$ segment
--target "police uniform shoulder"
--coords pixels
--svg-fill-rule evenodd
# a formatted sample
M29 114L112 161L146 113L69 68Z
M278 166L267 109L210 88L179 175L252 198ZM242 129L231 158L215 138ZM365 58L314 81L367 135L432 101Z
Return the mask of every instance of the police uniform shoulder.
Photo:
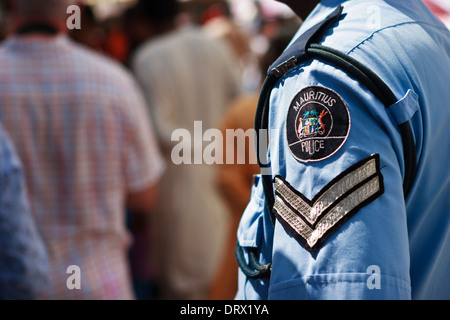
M331 28L325 33L321 44L331 47L346 53L357 47L361 46L366 41L370 39L375 34L385 29L390 28L409 22L413 22L413 19L401 11L393 5L385 2L365 0L361 1L348 1L343 6L343 17L335 26Z

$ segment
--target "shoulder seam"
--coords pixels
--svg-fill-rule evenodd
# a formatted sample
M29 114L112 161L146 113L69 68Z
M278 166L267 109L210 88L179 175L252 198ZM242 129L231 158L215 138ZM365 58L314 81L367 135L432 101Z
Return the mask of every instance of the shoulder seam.
M349 55L355 50L362 46L365 42L369 40L376 34L391 28L397 27L410 24L425 25L436 28L437 29L441 29L440 27L426 22L411 21L407 21L401 23L384 27L375 31L363 40L361 41L348 51L346 54Z

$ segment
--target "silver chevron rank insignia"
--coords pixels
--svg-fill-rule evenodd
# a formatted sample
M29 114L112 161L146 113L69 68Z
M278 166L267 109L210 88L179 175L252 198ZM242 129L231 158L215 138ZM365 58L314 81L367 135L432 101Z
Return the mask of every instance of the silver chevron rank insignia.
M316 251L329 236L362 208L380 196L384 191L383 178L380 171L379 155L372 155L347 169L324 187L311 201L294 188L281 176L275 176L275 201L273 212L282 225L311 252Z

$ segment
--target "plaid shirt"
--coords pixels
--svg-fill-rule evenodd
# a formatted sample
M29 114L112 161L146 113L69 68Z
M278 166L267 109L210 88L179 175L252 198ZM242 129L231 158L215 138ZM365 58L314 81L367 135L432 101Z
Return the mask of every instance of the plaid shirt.
M32 210L50 256L51 288L45 298L68 299L123 299L134 298L131 287L127 254L131 239L125 224L125 197L127 193L140 191L156 182L164 169L144 106L145 102L129 73L113 62L73 42L66 37L40 38L27 36L7 38L0 51L0 117L15 144L23 162ZM66 269L72 265L80 266L81 290L69 290L66 282L71 275Z

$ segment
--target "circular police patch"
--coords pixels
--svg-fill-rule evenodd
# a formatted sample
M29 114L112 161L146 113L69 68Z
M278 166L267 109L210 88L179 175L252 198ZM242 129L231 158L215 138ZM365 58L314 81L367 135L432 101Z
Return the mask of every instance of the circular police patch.
M349 111L343 99L335 92L327 88L316 86L311 86L303 89L295 96L289 107L286 124L287 139L290 151L297 160L305 162L323 160L331 156L341 148L349 135L351 123Z

